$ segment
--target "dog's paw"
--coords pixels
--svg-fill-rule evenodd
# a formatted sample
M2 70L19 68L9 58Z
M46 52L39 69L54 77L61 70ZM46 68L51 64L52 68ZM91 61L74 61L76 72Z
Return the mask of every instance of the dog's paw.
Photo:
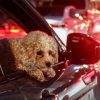
M45 72L45 73L48 78L52 78L55 77L56 74L54 69L53 68L49 68L48 71Z
M45 78L42 71L38 69L34 71L35 70L32 70L28 71L28 74L32 77L33 77L37 80L41 82L44 82L45 80Z

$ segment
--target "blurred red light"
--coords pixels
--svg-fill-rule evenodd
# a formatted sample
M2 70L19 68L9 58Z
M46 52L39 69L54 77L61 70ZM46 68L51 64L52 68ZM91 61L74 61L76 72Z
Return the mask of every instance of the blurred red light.
M17 33L21 31L18 29L11 29L10 32L15 33Z

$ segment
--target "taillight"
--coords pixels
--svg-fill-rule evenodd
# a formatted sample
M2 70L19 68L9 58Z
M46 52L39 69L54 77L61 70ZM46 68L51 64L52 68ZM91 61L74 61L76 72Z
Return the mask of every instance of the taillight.
M2 23L2 25L0 25L0 38L8 38L17 37L15 38L19 37L22 37L26 35L26 33L20 26L16 24L13 20L10 19Z

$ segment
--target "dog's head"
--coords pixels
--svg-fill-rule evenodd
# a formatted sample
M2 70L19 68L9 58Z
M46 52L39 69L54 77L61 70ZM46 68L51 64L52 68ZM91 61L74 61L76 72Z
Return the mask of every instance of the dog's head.
M28 54L29 58L30 61L28 61L35 64L33 64L34 66L32 67L35 67L39 69L43 72L44 76L48 77L51 78L49 77L53 77L55 76L55 72L53 68L52 69L52 65L58 62L58 49L56 41L50 36L49 36L45 33L40 31L37 31L29 33L24 39L23 38L22 44L26 50Z

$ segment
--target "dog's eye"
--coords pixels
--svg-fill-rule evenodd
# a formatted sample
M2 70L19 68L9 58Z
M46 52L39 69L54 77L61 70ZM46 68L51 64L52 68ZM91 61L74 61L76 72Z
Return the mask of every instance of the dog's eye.
M37 55L42 55L44 53L41 51L37 51Z

